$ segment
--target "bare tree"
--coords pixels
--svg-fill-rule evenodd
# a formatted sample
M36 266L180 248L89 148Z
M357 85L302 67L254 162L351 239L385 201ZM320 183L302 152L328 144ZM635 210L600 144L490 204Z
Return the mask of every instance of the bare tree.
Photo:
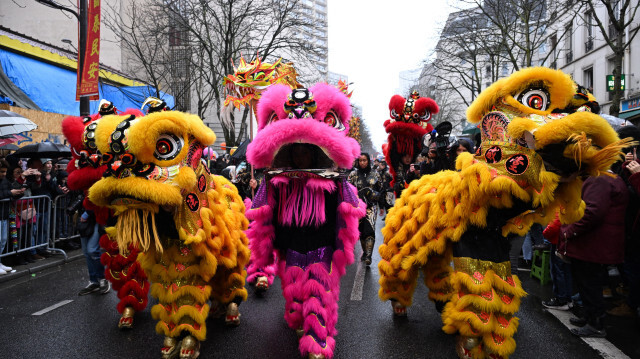
M453 127L453 133L461 132L466 125L466 120L465 113L466 107L460 99L459 94L451 90L448 85L440 82L435 72L435 68L432 63L426 64L419 80L411 90L416 90L423 97L428 97L436 101L439 107L440 111L431 118L431 123L434 127L438 124L444 121L448 121L452 123Z
M613 52L613 65L614 86L612 103L609 110L611 116L618 116L620 111L620 103L624 93L621 86L622 62L625 50L631 45L632 41L640 29L640 25L636 22L635 27L631 26L634 21L640 5L640 1L635 0L579 0L580 5L589 9L590 19L594 19L606 43ZM607 25L605 25L604 17L597 11L598 7L606 9L606 16L609 20ZM628 36L624 33L629 30ZM591 41L594 39L587 39Z
M321 55L305 36L305 31L312 32L318 27L314 21L302 13L300 0L147 0L142 1L131 1L126 9L113 8L105 14L105 23L119 35L124 49L136 61L131 61L129 71L137 74L156 88L169 88L184 111L193 103L196 107L192 110L204 120L211 115L220 119L221 107L225 94L222 84L224 76L234 72L232 61L244 56L251 62L256 53L266 62L272 62L281 57L312 67L309 57ZM225 141L228 147L237 146L248 130L249 110L232 112L230 122L221 121Z
M302 36L297 36L305 27L312 30L316 27L311 19L303 16L298 12L300 5L298 0L153 0L158 11L162 9L174 15L178 23L188 32L190 45L198 56L192 64L192 75L197 79L194 90L198 97L197 106L197 114L204 119L208 113L209 108L213 107L216 115L220 118L221 106L225 94L222 85L224 76L235 71L231 60L238 60L241 55L250 56L257 54L265 61L275 61L277 56L287 56L291 59L305 61L308 55L314 51ZM249 109L232 113L229 121L221 121L226 144L231 147L238 144L248 129ZM241 115L240 128L236 131L235 118Z
M440 103L448 102L454 109L442 107L444 111L437 119L444 118L450 121L456 127L464 128L464 110L473 102L480 92L498 79L522 68L546 63L555 68L559 45L563 37L570 36L568 27L558 31L552 31L551 25L557 23L559 14L571 16L574 11L570 3L564 1L558 2L535 0L458 0L460 10L450 14L441 32L439 41L428 65L432 69L429 74L432 84L430 90Z
M498 55L509 61L516 72L522 67L528 67L542 64L555 59L556 49L562 37L567 36L566 29L559 33L549 31L549 26L555 22L560 14L576 13L571 1L521 0L461 0L460 3L467 7L472 6L482 14L482 18L487 20L487 27L496 33Z
M102 23L116 34L119 39L122 50L127 56L139 60L125 62L125 71L150 84L156 89L156 97L160 97L159 89L170 83L170 58L165 46L157 46L168 42L167 33L157 31L156 21L145 15L144 7L140 4L131 1L125 9L115 8L112 4L108 5L108 11L103 11L103 18Z
M434 75L442 87L457 93L465 106L469 106L482 90L484 65L489 58L495 58L495 46L492 39L497 37L487 26L487 21L481 12L476 9L457 11L451 14L441 34L441 38L436 47L437 59L430 64L437 70Z

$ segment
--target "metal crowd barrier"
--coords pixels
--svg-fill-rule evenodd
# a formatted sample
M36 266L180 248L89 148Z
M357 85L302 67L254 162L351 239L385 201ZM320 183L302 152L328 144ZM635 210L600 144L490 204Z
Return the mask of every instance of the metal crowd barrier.
M56 229L53 233L52 237L53 245L65 240L80 238L78 230L79 217L82 212L82 210L77 211L75 215L69 215L66 211L70 204L75 200L79 193L76 192L69 192L69 193L57 196L53 202L53 207L52 220Z
M26 252L32 252L38 249L57 252L63 255L67 258L66 252L61 249L55 247L55 234L59 228L55 224L55 216L56 208L48 196L41 195L25 197L12 201L8 199L0 200L0 210L3 218L8 218L0 220L0 244L6 240L5 246L0 252L0 257Z

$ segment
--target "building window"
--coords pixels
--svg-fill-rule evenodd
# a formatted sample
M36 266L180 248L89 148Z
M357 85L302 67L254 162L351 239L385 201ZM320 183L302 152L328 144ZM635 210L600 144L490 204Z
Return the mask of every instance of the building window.
M592 67L585 70L584 69L583 76L583 86L593 93L593 69Z
M565 31L565 45L566 63L569 63L573 61L573 54L572 49L573 51L572 40L572 24L570 23L566 26Z
M541 54L542 55L547 53L547 44L544 42L543 41L540 45L540 46L538 50L540 55Z
M614 24L614 20L617 22L619 18L620 14L620 0L613 0L613 4L612 6L614 17L609 17L608 26L608 34L610 38L614 38L616 37L618 32Z
M485 68L485 76L488 77L491 75L491 65L486 65Z
M589 52L594 49L593 48L594 30L593 21L594 21L593 17L593 13L590 11L585 14L585 39L586 37L585 46L585 52Z
M509 73L508 64L503 64L502 67L502 73L501 75L503 76L507 76Z

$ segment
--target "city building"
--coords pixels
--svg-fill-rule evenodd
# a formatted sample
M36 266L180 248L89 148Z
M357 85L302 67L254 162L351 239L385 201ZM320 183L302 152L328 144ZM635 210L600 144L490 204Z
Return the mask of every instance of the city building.
M606 42L602 33L597 24L596 16L606 27L606 31L611 38L616 34L605 8L601 6L596 8L596 14L592 13L586 7L576 4L577 16L560 16L556 25L551 31L560 32L564 30L572 35L561 42L551 63L566 73L570 74L577 83L592 90L602 109L602 113L608 114L612 98L612 92L608 90L608 81L613 74L614 64L614 57L613 50ZM625 50L622 65L622 72L624 76L624 94L620 106L620 117L628 120L635 124L640 123L640 36L635 36L630 45ZM640 14L636 14L635 19L625 32L624 41L628 41L630 35L637 31L640 24ZM638 4L638 0L631 2L631 9Z
M533 13L538 20L520 28L529 28L529 35L534 39L526 55L518 43L507 52L492 44L501 44L502 36L488 18L487 12L505 10L475 7L454 12L449 15L436 47L435 58L425 65L416 86L421 92L437 100L443 112L435 119L446 118L454 124L454 131L465 127L465 111L478 94L497 80L512 73L515 69L514 62L520 68L530 66L546 66L559 69L572 76L577 83L593 90L594 95L601 105L602 113L609 114L613 92L607 91L613 70L613 51L607 44L597 23L596 17L603 23L609 36L613 36L614 29L603 5L596 6L596 14L591 13L583 3L571 1L555 2L543 1ZM620 106L620 117L637 124L640 120L640 36L635 36L625 51L622 63L625 89ZM640 14L636 14L636 18L625 31L624 37L626 42L637 30L640 25ZM639 3L632 0L629 9L633 9Z
M24 135L24 139L19 141L18 145L47 140L59 143L63 142L60 126L61 119L67 115L80 115L79 104L76 100L76 85L78 30L78 19L70 13L48 7L33 1L2 1L0 7L0 75L3 79L0 83L0 97L3 108L16 112L38 124L39 128ZM110 101L121 110L128 108L140 108L146 97L156 94L156 89L125 71L123 54L117 42L115 34L106 27L100 26L100 64L95 73L99 78L99 97ZM98 101L90 101L89 113L97 113ZM173 106L173 97L165 93L168 105ZM114 1L106 0L103 4L113 5Z
M308 63L302 62L296 65L304 81L308 78L309 84L321 81L328 81L328 31L327 6L328 0L301 0L298 11L299 15L311 19L310 24L298 29L298 34L309 43L309 47L313 49L307 56Z

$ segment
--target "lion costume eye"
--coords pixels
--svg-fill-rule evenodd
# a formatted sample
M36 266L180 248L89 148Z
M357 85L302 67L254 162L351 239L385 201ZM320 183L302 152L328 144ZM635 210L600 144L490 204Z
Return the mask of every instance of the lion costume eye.
M154 156L156 159L165 161L175 159L180 152L184 144L184 140L181 138L173 134L162 134L156 142Z
M325 117L324 122L326 124L338 130L338 131L342 131L346 128L345 127L342 123L338 117L333 111L329 111Z
M544 111L549 108L549 96L546 90L542 88L530 88L523 91L516 96L517 100L524 105L531 108L535 110Z
M423 114L420 118L421 121L430 121L431 117L431 113L429 111L425 111L424 116Z
M398 119L398 115L395 109L391 109L390 114L390 115L392 119L396 119L396 120Z

